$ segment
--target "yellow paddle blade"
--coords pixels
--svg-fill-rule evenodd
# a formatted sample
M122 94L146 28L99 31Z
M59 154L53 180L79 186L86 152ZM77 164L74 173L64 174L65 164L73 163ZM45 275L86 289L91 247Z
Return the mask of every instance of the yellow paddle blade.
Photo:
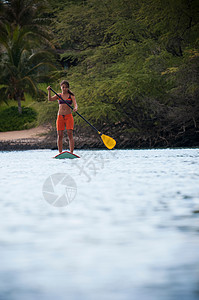
M106 135L102 134L101 136L102 140L107 148L110 149L114 148L115 144L116 146L116 141L112 138Z

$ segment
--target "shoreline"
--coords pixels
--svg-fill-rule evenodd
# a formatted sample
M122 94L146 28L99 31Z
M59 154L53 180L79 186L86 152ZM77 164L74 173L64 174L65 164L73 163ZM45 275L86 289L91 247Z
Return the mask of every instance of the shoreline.
M47 126L42 125L34 128L22 130L14 131L0 132L0 142L5 141L17 140L26 139L38 138L42 139L42 136L44 136L53 128L49 125L45 125Z
M114 138L117 143L115 149L151 149L184 148L199 148L199 136L198 132L188 131L181 135L176 136L172 135L168 137L159 137L151 133L145 134L146 135L135 133L125 133L121 128L104 126L103 131L101 130L104 134ZM0 151L14 151L25 150L48 149L57 150L57 130L50 125L45 125L34 128L20 131L0 132ZM92 129L88 127L76 126L74 133L75 149L107 149L101 139L99 135L95 133ZM67 133L64 131L63 146L64 150L68 148L68 142Z
M51 125L45 126L38 126L40 127L25 130L17 131L4 132L0 132L0 151L14 151L25 150L48 149L57 150L57 134L56 129L53 129ZM81 130L77 130L74 135L75 149L91 149L89 148L105 149L106 148L98 135L94 134L88 130L84 133L80 133ZM68 140L66 131L65 130L63 141L63 149L68 148Z

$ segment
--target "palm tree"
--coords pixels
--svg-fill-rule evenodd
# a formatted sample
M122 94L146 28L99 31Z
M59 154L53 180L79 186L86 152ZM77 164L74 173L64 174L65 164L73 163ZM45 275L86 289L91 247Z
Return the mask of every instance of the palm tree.
M28 36L38 45L42 43L47 44L51 44L49 42L52 38L52 34L49 28L50 23L51 25L52 20L49 16L47 11L48 7L48 2L45 0L39 1L41 0L8 0L6 1L0 0L0 6L1 10L0 17L0 24L3 23L3 24L7 23L11 25L14 30L18 25L20 28L24 28L32 34Z
M47 6L47 1L31 0L0 0L0 100L6 101L10 99L15 99L18 103L18 109L20 113L22 112L21 105L21 100L24 100L26 91L30 94L38 94L40 91L37 86L39 78L47 76L49 68L54 67L49 63L51 55L51 62L52 60L52 46L50 42L51 38L51 32L49 29L50 20L46 12ZM42 48L48 49L50 44L50 51L44 50Z
M25 93L36 95L41 92L37 86L40 78L47 76L46 69L53 68L53 65L49 62L52 61L52 57L49 51L41 50L31 50L31 43L27 43L28 37L31 33L26 29L20 29L19 25L13 30L10 25L5 25L1 33L0 38L0 43L2 46L3 51L1 51L0 62L0 99L5 101L11 99L15 99L18 103L18 110L20 114L22 111L21 104L21 100L25 100Z

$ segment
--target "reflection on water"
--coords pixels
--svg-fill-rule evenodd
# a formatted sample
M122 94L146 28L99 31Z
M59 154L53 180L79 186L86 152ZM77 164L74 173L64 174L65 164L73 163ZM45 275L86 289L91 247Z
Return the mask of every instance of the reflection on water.
M103 151L76 151L82 158L75 160L57 160L51 159L57 152L48 150L8 152L0 152L0 200L0 261L0 299L5 300L49 299L92 300L126 300L136 299L148 300L199 299L199 180L199 149L168 149L164 150L125 150ZM51 201L57 201L64 193L69 197L70 188L64 180L62 184L54 174L64 174L64 178L71 178L76 190L75 197L69 205L54 206ZM51 184L55 189L60 183L60 189L48 191L48 202L43 195L44 184L49 178L58 181ZM52 188L49 183L45 189Z

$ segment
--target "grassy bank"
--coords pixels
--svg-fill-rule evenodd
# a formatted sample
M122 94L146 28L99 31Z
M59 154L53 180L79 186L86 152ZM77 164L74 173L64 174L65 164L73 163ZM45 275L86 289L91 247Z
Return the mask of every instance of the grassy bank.
M8 102L2 102L0 106L0 132L8 131L28 129L36 127L40 125L51 123L54 128L57 112L57 102L53 103L49 103L47 100L47 93L42 99L38 99L32 98L32 96L28 94L25 94L25 101L22 101L22 114L19 114L17 101L13 100L9 100ZM45 92L47 84L41 84L40 87Z

